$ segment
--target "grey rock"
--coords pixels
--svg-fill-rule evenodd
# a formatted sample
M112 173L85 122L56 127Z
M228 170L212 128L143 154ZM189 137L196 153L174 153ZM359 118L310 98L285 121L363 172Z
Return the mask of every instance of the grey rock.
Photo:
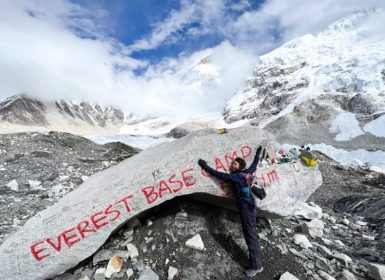
M376 280L385 280L385 265L381 264L374 263L370 263L370 265L369 267L371 276Z
M335 259L346 267L348 267L348 266L352 261L352 259L348 256L345 254L337 252L336 251L333 255L334 260Z
M308 260L308 258L304 255L299 252L293 248L290 248L289 251L296 256L304 260Z
M318 206L314 204L311 205L307 203L303 203L297 205L293 215L298 218L302 218L311 220L312 219L321 219L322 217L322 209Z
M300 224L301 225L297 226L297 230L302 233L304 233L309 235L312 237L317 237L321 238L323 236L324 224L321 220L315 219L309 222L305 222Z
M279 280L299 280L298 278L293 275L289 272L286 272L280 276Z
M356 278L354 274L348 270L344 269L341 273L340 278L342 280L356 280Z
M168 132L168 137L179 138L183 137L191 133L192 132L202 129L211 128L213 125L209 122L186 122L188 123L184 123L170 130L169 134Z
M95 272L94 276L94 280L104 280L105 278L105 276L106 268L98 268Z
M313 244L316 248L319 253L324 257L328 259L331 259L333 256L333 254L331 250L325 246L317 244L318 243L313 243Z
M318 270L317 272L319 276L323 279L328 280L336 280L336 279L327 273L321 270Z
M94 266L99 263L102 262L110 260L112 256L117 256L122 259L125 260L127 260L129 256L129 252L124 250L105 249L102 249L95 254L93 258L93 264Z
M140 272L144 270L145 269L145 265L143 260L139 260L135 262L132 262L133 268L138 271Z
M159 276L150 268L147 268L143 270L138 279L139 280L159 280Z
M294 237L294 243L298 245L302 248L307 249L313 246L306 236L302 234L295 234Z

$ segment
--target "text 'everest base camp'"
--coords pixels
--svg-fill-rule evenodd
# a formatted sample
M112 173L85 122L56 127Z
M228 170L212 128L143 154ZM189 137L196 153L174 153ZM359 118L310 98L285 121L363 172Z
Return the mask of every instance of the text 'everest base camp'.
M108 169L93 175L77 189L69 193L56 203L29 220L21 229L6 240L0 248L0 260L4 265L0 267L0 272L4 279L38 279L51 277L66 271L94 253L107 239L114 230L143 211L177 196L199 193L221 197L229 196L228 190L222 189L218 181L210 177L196 164L198 157L205 157L218 171L226 171L232 158L239 156L249 161L254 157L256 146L262 143L277 145L272 135L254 127L243 127L229 130L227 134L220 134L211 129L197 131L181 139L146 150ZM263 202L261 209L272 215L279 216L292 216L302 202L306 201L309 197L322 183L322 178L317 166L308 167L299 162L272 165L267 168L258 169L257 175L267 186L267 198Z

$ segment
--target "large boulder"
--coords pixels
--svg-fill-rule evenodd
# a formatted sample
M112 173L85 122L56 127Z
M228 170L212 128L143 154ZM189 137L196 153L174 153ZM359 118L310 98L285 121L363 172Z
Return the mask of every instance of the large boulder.
M170 130L170 132L166 135L169 137L177 138L177 139L185 136L195 131L208 128L212 128L213 124L210 122L203 121L201 122L189 122L183 123L177 126Z
M227 171L232 158L240 156L251 162L255 152L255 147L262 143L274 143L274 139L270 134L254 127L243 127L231 130L226 134L219 134L214 130L208 129L195 132L181 139L146 150L110 168L93 175L78 188L65 196L55 204L31 218L20 230L8 238L0 247L0 273L3 279L44 279L62 273L91 255L105 242L112 232L128 220L145 210L177 196L200 193L217 197L229 197L228 189L220 182L204 173L196 163L199 158L206 159L211 166L220 171ZM267 197L262 204L262 209L269 213L281 216L292 215L298 203L304 202L323 183L318 167L307 167L298 162L295 167L291 164L280 164L258 169L257 175L267 186Z

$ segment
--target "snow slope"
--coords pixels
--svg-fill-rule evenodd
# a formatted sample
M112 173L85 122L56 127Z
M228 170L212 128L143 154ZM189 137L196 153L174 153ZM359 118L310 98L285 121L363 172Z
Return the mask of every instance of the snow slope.
M288 134L301 134L306 129L312 141L316 141L318 134L311 136L312 132L322 130L323 139L317 141L332 144L342 141L347 141L369 137L371 142L377 135L383 137L383 133L378 131L385 131L383 120L379 120L370 125L366 123L374 120L367 116L378 116L377 112L383 112L385 108L385 38L373 35L369 25L370 21L376 18L385 18L385 10L379 9L357 13L333 23L324 31L316 35L308 34L291 41L267 54L260 57L255 67L253 77L248 80L246 87L239 90L227 103L224 113L225 120L230 123L242 119L248 119L274 133L278 132L285 136L285 129Z

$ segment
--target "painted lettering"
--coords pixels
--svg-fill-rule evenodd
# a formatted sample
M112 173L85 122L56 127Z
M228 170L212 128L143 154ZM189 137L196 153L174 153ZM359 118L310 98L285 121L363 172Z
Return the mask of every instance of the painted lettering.
M111 214L116 215L111 219L110 220L110 221L114 221L120 217L121 213L119 210L115 209L111 210L111 209L113 206L114 205L109 205L105 210L105 212L104 210L105 215L109 215Z
M60 235L58 236L57 237L57 243L54 242L49 238L46 239L47 243L57 251L60 252L61 250L61 242L62 236Z
M95 233L96 231L96 229L91 226L91 230L90 227L89 229L90 223L86 220L81 222L77 225L77 229L83 240L85 237L85 233Z
M107 221L101 222L107 218L107 216L102 212L98 212L94 214L90 218L96 229L98 229L107 225L108 223ZM98 218L97 216L102 216Z
M247 146L243 146L241 149L241 153L244 160L245 160L249 157L250 157L252 149L251 147Z
M141 189L142 193L144 194L148 204L151 204L156 201L158 197L158 193L153 189L155 189L154 186L148 186Z
M190 169L185 170L180 174L182 174L182 178L185 186L187 187L191 187L191 186L195 185L196 182L194 178L191 174L189 175L185 173L187 173L193 171L193 168L188 168Z
M62 234L64 242L67 244L68 248L70 248L75 244L81 240L77 235L74 227L63 232Z
M175 193L179 191L183 188L183 182L179 180L177 180L175 179L176 175L177 174L173 174L169 179L169 183L172 184L178 184L178 187L177 188L173 188L172 191Z
M44 241L40 241L30 246L30 248L31 252L34 258L38 261L40 261L49 256L51 255L49 254L42 254L43 252L47 250L47 248L41 248L43 247L37 248L37 247L43 243L44 243Z
M170 188L167 184L165 180L161 180L159 184L159 197L162 198L164 192L169 192L167 193L172 194L172 190Z
M222 163L220 159L216 157L215 160L215 168L218 172L221 168L225 173L227 170L223 164Z
M132 198L133 196L134 195L129 195L120 200L115 203L115 205L119 204L119 203L123 202L126 210L129 214L132 211L128 203L128 199Z
M237 152L236 151L232 152L232 153L229 157L226 153L224 157L227 164L227 167L230 168L231 164L234 159L238 157Z

